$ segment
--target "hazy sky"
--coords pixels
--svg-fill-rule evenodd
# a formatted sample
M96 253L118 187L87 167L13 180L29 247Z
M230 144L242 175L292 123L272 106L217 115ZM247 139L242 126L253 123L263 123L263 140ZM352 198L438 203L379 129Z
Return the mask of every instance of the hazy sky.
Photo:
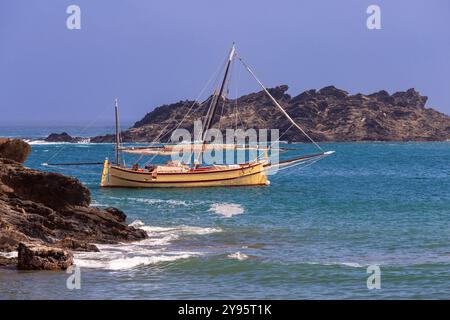
M0 0L0 124L79 124L93 122L104 123L111 120L113 100L116 96L120 98L122 119L128 121L138 120L147 112L159 105L186 99L195 99L205 84L223 60L232 42L236 42L239 53L252 65L263 82L268 86L288 84L290 94L295 95L304 90L333 85L353 93L369 93L382 89L393 92L414 87L429 98L427 105L450 114L450 1L446 0L369 0L320 1L316 0L247 1L239 0L216 1L212 0L94 0ZM242 68L235 70L232 94L242 94L259 89ZM68 30L66 26L67 8L71 3L81 7L81 30ZM367 7L375 3L381 7L381 30L370 30L366 27Z

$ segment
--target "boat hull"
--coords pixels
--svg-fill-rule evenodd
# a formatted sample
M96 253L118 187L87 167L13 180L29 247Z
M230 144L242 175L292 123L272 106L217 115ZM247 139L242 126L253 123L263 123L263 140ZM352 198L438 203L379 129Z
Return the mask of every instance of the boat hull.
M148 188L166 188L201 187L238 186L246 186L267 185L269 184L263 162L258 162L241 166L237 168L232 167L223 169L191 170L186 172L170 173L157 173L145 172L132 170L111 165L105 162L102 178L101 187L108 187Z

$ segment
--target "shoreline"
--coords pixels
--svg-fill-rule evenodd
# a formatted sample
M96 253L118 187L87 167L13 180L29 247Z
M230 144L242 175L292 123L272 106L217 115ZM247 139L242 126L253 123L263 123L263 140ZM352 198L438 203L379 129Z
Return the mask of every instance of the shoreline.
M73 264L73 252L79 251L86 252L95 252L99 250L93 243L111 243L131 242L145 239L149 236L145 231L128 225L126 221L127 217L123 211L113 207L100 208L91 205L91 192L82 182L75 178L56 173L27 168L23 164L31 152L31 145L19 139L0 139L0 251L5 252L18 251L18 258L8 257L2 259L1 264L7 264L16 263L19 269L26 270L55 270L66 269Z

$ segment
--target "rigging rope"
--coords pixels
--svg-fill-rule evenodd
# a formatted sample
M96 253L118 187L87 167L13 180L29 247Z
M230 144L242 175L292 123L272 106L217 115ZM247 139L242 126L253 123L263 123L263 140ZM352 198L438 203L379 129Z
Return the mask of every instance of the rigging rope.
M231 77L231 75L226 81L225 87L226 87L224 91L226 92L223 96L222 104L221 107L221 111L218 123L218 129L221 130L221 123L220 121L223 116L223 113L225 108L226 100L229 94L230 89ZM231 63L230 68L229 74L232 75L233 73L235 64L234 63L234 58Z
M187 116L190 112L193 106L197 103L200 105L202 105L202 104L198 102L198 101L203 94L203 93L210 84L214 78L218 79L217 78L219 75L219 71L222 69L226 62L226 60L224 60L219 66L214 73L210 77L205 85L188 111L178 125L174 130L178 129L179 127L183 122L186 118Z
M92 127L94 123L96 123L99 119L101 117L106 113L106 107L104 107L103 111L101 111L95 119L90 122L77 133L76 132L75 136L79 136L83 134L87 131L88 128ZM52 160L64 150L69 144L65 144L45 161L46 164Z
M64 172L71 171L78 174L87 174L98 175L102 172L86 170L82 169L77 169L72 167L68 168L67 167L63 167L56 165L49 164L45 167L54 168Z
M234 116L235 123L235 128L237 131L238 125L238 97L237 99L238 95L238 86L236 83L236 86L235 91L236 89L235 98L235 105L234 107L235 111L234 109L235 117Z
M239 128L238 127L238 119L239 119L241 127L243 127L243 123L239 113L238 104L239 95L238 92L240 80L241 73L241 69L237 72L236 80L236 84L235 91L236 89L235 96L235 129Z
M275 142L281 143L279 142L282 140L280 140L284 135L285 134L286 134L288 130L292 128L293 124L291 124L291 126L287 129L278 137L278 141ZM268 152L272 150L272 145L273 147L274 142L270 142L270 146L269 144L267 151ZM257 161L261 160L262 157L265 157L265 155L263 152L261 155L256 158L256 162Z
M302 167L301 166L300 170L305 168L309 166L326 157L326 156L324 153L323 155L317 156L317 158L308 159L306 160L297 162L292 164L293 165L288 165L284 167L278 169L278 171L280 171L304 164L306 165Z
M324 151L300 126L293 120L290 116L281 106L276 100L268 91L266 88L256 76L255 74L249 66L244 62L240 56L238 56L238 58L242 63L247 70L253 77L262 88L264 91L270 98L273 102L282 112L290 121L294 126L295 126L310 140L319 150Z
M152 143L156 142L156 139L160 139L164 138L167 134L174 131L178 129L190 113L195 105L197 103L200 107L204 104L199 102L199 100L203 94L204 92L211 83L215 77L217 79L219 72L223 67L226 62L226 58L218 67L205 84L196 98L189 108L187 112L182 119L172 130L168 130L165 134L161 136L161 135L165 130L170 123L167 124L159 135L159 137L155 138ZM145 165L147 165L152 162L157 155L156 154L146 162ZM167 140L168 143L170 139L170 136ZM195 136L194 139L195 141Z

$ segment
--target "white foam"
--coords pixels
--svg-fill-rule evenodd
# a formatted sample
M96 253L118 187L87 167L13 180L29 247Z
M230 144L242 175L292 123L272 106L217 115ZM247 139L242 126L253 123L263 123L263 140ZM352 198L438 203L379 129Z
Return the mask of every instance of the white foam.
M230 203L215 203L210 206L210 207L209 211L213 212L216 214L221 215L228 218L237 215L244 213L244 208L238 204Z
M207 228L185 225L170 227L147 226L140 220L135 220L129 225L146 231L150 238L137 242L124 244L110 245L98 244L99 252L83 252L74 254L74 263L80 267L113 270L124 270L147 265L156 264L162 262L168 262L191 257L202 255L202 252L194 252L180 251L173 249L172 242L186 236L208 234L223 231L219 228Z
M31 145L56 145L65 144L69 144L71 143L65 142L50 142L43 140L23 140L26 142Z
M170 199L166 200L162 199L158 199L140 198L128 198L128 200L144 203L152 205L167 204L174 206L188 206L189 204L188 202L180 200L174 200Z
M227 257L231 259L235 259L240 261L248 259L250 257L247 255L239 252L239 251L235 253L233 253L228 255Z
M18 253L17 251L13 251L11 252L0 252L0 256L2 256L6 258L16 258L18 257Z
M344 266L347 266L356 268L360 268L364 267L364 266L358 263L348 262L343 262L341 263L336 263Z
M222 230L221 228L201 227L181 225L182 226L166 227L149 226L145 226L139 227L147 232L149 236L153 236L156 234L165 234L170 233L168 234L183 235L203 235L221 232Z
M31 145L77 145L79 146L91 144L89 138L84 138L77 142L51 142L43 140L36 140L24 139L24 141Z
M365 266L355 262L307 262L307 264L315 265L332 266L337 266L335 265L351 267L356 268L361 268Z
M130 197L126 200L130 201L148 204L151 205L162 206L166 206L168 205L172 207L185 207L193 205L194 203L192 202L180 200L168 199L160 199L144 198L140 198ZM123 200L123 198L113 197L109 197L112 199L119 200Z
M100 258L93 253L89 255L84 254L84 258L79 256L81 255L75 254L75 258L74 263L81 268L88 268L103 269L115 271L132 269L141 266L153 265L158 263L175 261L181 259L186 259L195 256L200 255L200 253L192 252L170 252L166 254L146 255L124 256L106 260Z
M220 228L202 227L181 225L179 226L168 227L154 226L149 226L145 225L142 221L138 219L129 224L129 226L142 229L142 230L146 231L150 238L151 237L157 235L171 234L176 235L201 235L215 233L220 232L223 230Z
M95 200L92 200L91 203L92 206L97 207L108 207L110 206L99 202Z
M129 225L130 227L139 228L145 226L144 222L140 221L142 220L137 219L135 220L131 223Z

